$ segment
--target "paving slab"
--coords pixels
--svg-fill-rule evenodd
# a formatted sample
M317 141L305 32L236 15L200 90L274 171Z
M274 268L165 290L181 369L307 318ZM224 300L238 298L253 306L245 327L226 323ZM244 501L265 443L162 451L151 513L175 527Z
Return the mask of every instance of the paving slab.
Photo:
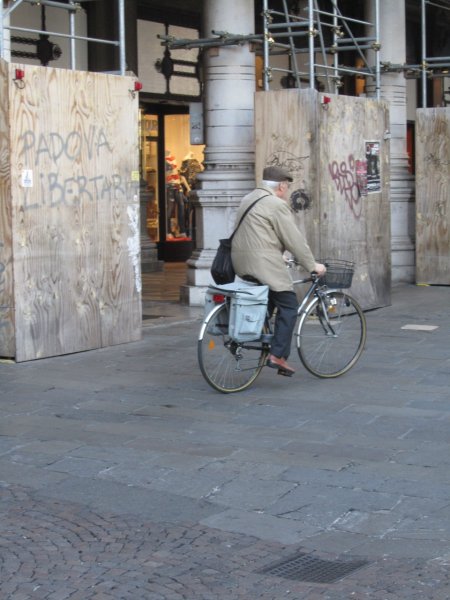
M292 599L444 600L450 597L450 484L448 478L450 463L450 287L402 285L394 287L392 306L367 312L368 342L360 361L348 374L335 380L318 380L298 364L294 378L283 378L267 368L250 389L240 394L222 395L211 389L203 379L197 365L196 344L202 311L173 308L170 317L146 322L141 341L100 350L18 364L0 363L0 597L13 600L43 598L187 600ZM262 574L260 568L298 553L326 561L364 560L368 565L333 583L314 583ZM436 330L402 329L406 325L439 325Z

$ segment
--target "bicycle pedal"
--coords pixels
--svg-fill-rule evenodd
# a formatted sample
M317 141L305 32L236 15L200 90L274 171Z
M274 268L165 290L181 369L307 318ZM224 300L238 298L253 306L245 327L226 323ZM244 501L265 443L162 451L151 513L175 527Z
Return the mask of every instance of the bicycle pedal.
M284 369L278 369L277 374L280 375L288 377L293 377L291 376L295 373L293 371L289 371Z

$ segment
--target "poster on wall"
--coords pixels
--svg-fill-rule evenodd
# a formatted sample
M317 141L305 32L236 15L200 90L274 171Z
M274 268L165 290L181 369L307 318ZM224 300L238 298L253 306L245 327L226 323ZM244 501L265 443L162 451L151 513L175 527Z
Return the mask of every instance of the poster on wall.
M367 169L367 193L376 193L381 191L380 155L380 141L365 141L365 149Z
M367 196L368 191L367 186L367 161L359 160L355 160L356 172L356 180L359 192L361 196Z

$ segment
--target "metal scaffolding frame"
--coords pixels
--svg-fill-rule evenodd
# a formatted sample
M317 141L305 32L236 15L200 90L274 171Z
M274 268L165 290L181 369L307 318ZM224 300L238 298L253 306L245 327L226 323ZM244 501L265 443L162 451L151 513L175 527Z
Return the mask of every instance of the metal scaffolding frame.
M312 89L316 86L316 78L323 76L327 83L328 91L338 93L343 74L375 78L375 96L380 97L379 24L379 0L372 0L375 4L375 24L343 15L338 6L338 0L330 0L334 11L330 13L319 8L319 0L308 0L307 17L290 14L286 0L282 0L283 11L269 9L269 0L263 0L263 34L239 35L223 31L211 31L212 37L196 39L177 39L171 36L158 35L162 43L171 49L207 48L220 46L235 45L250 42L261 46L264 65L264 89L269 90L273 72L281 72L294 78L296 85L300 88L305 78ZM339 65L339 52L355 50L362 60L364 66L358 67ZM355 37L350 28L351 23L373 28L373 36ZM285 54L289 60L289 68L274 67L269 64L272 56ZM298 66L298 54L309 53L309 71L301 71ZM323 30L329 27L333 34L333 43L328 48L325 44ZM363 50L373 50L375 55L375 66L370 66ZM308 37L308 44L303 48L296 47L296 39ZM317 63L315 59L318 50L322 56L322 63ZM333 56L333 65L328 65L327 56ZM332 17L331 22L322 17ZM315 44L318 38L320 45Z
M374 96L379 99L381 91L381 74L389 72L402 72L407 76L421 77L422 83L422 105L427 106L427 78L447 76L443 69L450 68L450 56L432 57L427 55L426 25L427 15L427 6L450 10L450 0L417 0L421 5L422 56L420 64L413 65L403 64L399 65L380 61L380 0L371 0L374 18L372 22L345 16L338 7L338 0L328 0L332 7L332 12L320 9L320 0L305 0L304 16L289 13L286 0L282 0L283 11L269 9L270 0L263 0L263 34L239 35L223 31L211 31L213 37L196 39L179 39L169 36L157 36L162 40L162 44L172 49L195 48L206 48L239 44L250 42L260 46L264 64L263 73L263 88L269 91L273 73L280 72L290 78L298 88L305 84L312 88L317 87L317 78L324 78L328 92L339 93L343 77L347 75L373 79ZM340 52L354 51L361 61L361 66L347 66L339 63ZM271 66L271 59L283 53L288 59L289 64L286 68ZM299 67L298 57L303 54L308 54L308 69L303 71ZM352 25L363 26L367 35L355 36L351 29ZM324 32L327 28L332 34L332 45L326 45ZM295 42L300 38L307 38L308 42L301 47ZM317 56L321 56L323 62L317 62ZM367 61L370 54L372 65Z
M74 0L69 0L67 4L52 0L13 0L13 5L4 9L3 0L0 0L0 56L5 60L5 30L11 31L12 30L27 33L65 38L70 38L70 69L76 70L76 41L90 42L111 45L119 47L119 69L120 75L125 75L126 69L125 44L125 0L117 0L119 20L119 40L107 40L75 35L75 13L81 9L81 5ZM65 34L57 32L27 28L6 24L9 20L10 15L22 4L26 2L36 6L46 6L61 9L68 11L69 17L69 34Z
M264 89L269 90L273 72L283 72L295 79L297 87L301 87L301 81L306 79L310 88L316 88L316 77L323 77L326 82L327 91L337 93L342 84L342 75L355 75L361 77L373 77L375 81L375 97L380 98L380 68L379 51L381 47L379 39L379 0L373 0L375 19L374 23L345 16L338 7L338 0L330 0L332 12L321 10L318 0L308 0L307 15L291 14L288 9L286 0L282 0L283 12L269 9L269 0L263 0L264 37L263 42L264 68ZM362 60L362 67L339 65L339 52L354 50ZM270 66L270 56L287 52L290 65L289 69ZM358 24L371 31L372 35L355 37L351 29L351 24ZM297 55L308 53L308 71L301 71L298 67ZM300 49L294 44L297 37L308 37L308 46ZM375 57L375 66L369 66L365 52L372 49ZM325 42L324 30L328 28L332 34L332 44L327 46ZM322 58L322 63L317 62L316 57L319 52ZM289 44L283 43L283 38L288 38ZM332 57L332 65L328 64L328 57ZM274 22L274 17L277 17L283 21Z
M427 39L426 32L427 10L427 5L450 11L450 0L421 0L421 51L422 53L420 69L421 73L422 100L422 106L427 107L427 78L450 76L448 73L442 72L446 69L450 69L450 56L432 57L427 55ZM440 73L434 73L436 68L440 69Z

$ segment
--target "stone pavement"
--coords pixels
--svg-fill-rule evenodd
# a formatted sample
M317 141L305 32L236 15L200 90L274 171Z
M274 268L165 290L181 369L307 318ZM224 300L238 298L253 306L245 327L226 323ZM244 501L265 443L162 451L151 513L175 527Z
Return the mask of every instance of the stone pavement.
M364 354L353 370L338 380L318 380L300 366L292 380L266 368L250 390L234 395L221 395L207 386L197 367L196 346L201 310L177 308L146 321L141 342L22 364L0 363L0 600L107 600L282 600L364 600L442 600L450 598L450 392L450 287L401 285L393 289L393 306L368 312L368 342ZM423 326L438 326L428 332Z

